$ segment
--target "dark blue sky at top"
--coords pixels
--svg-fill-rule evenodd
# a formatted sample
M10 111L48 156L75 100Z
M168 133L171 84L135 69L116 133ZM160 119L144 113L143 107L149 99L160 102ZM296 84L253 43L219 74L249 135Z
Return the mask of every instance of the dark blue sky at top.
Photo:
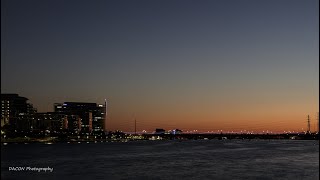
M290 91L298 93L302 91L312 99L318 96L319 34L319 3L315 0L196 0L120 1L107 1L97 0L93 1L75 0L66 1L56 0L12 0L1 2L1 78L2 92L17 93L27 97L41 110L46 111L51 103L72 100L100 102L106 97L111 98L114 103L134 105L137 100L150 99L161 104L164 98L173 102L185 98L225 97L235 93L234 98L248 97L260 91L284 93Z

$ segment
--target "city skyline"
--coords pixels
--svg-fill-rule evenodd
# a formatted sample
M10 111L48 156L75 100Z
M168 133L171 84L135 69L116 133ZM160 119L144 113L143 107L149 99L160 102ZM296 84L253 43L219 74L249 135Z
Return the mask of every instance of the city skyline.
M102 130L106 132L109 131L122 131L122 129L113 129L108 126L110 120L107 115L108 111L107 101L106 98L104 104L100 104L95 102L63 102L53 104L55 110L48 112L37 112L37 110L31 102L28 102L28 98L19 96L18 94L1 94L2 102L2 125L12 125L21 129L38 129L44 128L53 131L77 127L77 131L80 124L84 125L79 129L86 131L85 127L89 126L92 130L96 127L94 131L98 131ZM187 133L247 133L252 134L256 133L260 134L269 133L296 133L319 132L319 111L314 119L310 118L310 115L307 116L307 128L302 128L299 130L284 128L280 131L274 131L265 127L261 131L246 130L246 128L242 129L236 128L239 130L233 129L229 130L223 129L183 129L182 132ZM146 130L140 128L136 129L136 117L134 114L131 120L124 125L125 132L130 134L137 133L150 133L155 131L150 129ZM99 108L105 109L101 115L95 114L90 119L97 117L103 121L95 121L94 125L88 122L89 114L93 112L100 111ZM37 119L43 124L47 124L47 127L43 126L39 127L39 125L32 120ZM9 120L12 118L18 118L14 114L19 115L21 114L22 121ZM72 122L74 117L81 117L79 122L75 124ZM30 116L29 120L25 119L26 124L22 123L25 115ZM166 129L167 132L174 131L178 128L174 128ZM68 115L67 119L61 118ZM106 119L108 123L104 123ZM163 129L158 127L155 129ZM71 121L66 120L70 118ZM132 130L134 125L134 131Z
M291 130L300 131L306 129L307 115L314 121L319 108L319 2L315 0L246 1L203 1L195 3L194 1L74 1L1 1L1 87L1 93L16 93L29 99L40 112L53 111L53 104L59 102L93 102L103 104L104 99L108 99L108 126L113 130L132 131L136 117L139 129L152 130L156 128L173 129L186 129L235 131L239 130L260 131L265 130L276 131Z

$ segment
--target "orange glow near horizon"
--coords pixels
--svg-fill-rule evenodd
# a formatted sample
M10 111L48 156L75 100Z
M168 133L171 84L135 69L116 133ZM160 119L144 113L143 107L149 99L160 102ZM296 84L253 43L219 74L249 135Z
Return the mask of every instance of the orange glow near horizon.
M290 114L281 114L273 112L268 114L248 113L244 113L224 114L223 112L214 114L209 114L203 113L202 115L198 114L186 113L180 113L171 113L160 115L154 115L145 113L144 116L139 114L136 116L137 122L137 130L140 131L144 130L151 132L158 128L162 128L166 130L176 129L180 129L184 131L188 131L197 130L202 132L222 130L224 132L232 131L237 132L244 131L242 130L257 132L269 131L276 132L290 131L301 132L307 130L307 115L301 115L300 112L293 112ZM134 128L134 116L117 115L118 119L108 118L108 126L112 131L117 129L128 132L132 132ZM311 131L316 130L315 123L316 125L316 115L312 116L311 113Z
M307 130L307 115L310 115L311 121L311 131L316 131L317 121L318 103L317 99L310 95L309 97L295 96L289 93L259 92L252 93L246 96L247 92L242 92L239 94L233 94L221 97L217 96L207 97L201 94L190 94L190 96L176 94L173 99L163 98L163 94L151 96L144 99L131 99L131 103L118 102L112 103L109 110L108 127L112 130L120 130L130 132L134 131L134 116L137 120L137 131L145 130L151 132L158 128L162 128L166 130L175 129L179 129L187 131L196 130L204 132L211 131L223 130L223 132L232 131L241 131L245 130L249 131L260 132L266 131L279 132L289 131L302 132Z

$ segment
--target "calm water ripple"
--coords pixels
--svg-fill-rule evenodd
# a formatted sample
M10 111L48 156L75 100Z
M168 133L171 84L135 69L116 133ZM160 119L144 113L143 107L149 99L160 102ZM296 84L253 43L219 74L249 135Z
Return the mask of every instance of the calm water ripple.
M256 140L252 141L244 140L201 140L191 141L135 141L123 143L119 142L70 144L64 143L50 144L10 144L1 146L1 179L73 179L77 180L82 179L178 179L295 179L319 179L319 141L279 140ZM9 171L9 167L47 167L54 168L53 172L19 171Z

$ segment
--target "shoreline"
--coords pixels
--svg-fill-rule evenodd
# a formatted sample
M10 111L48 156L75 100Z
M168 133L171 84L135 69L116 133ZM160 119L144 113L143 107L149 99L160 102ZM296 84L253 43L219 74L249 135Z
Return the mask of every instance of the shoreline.
M21 141L11 140L7 140L5 141L1 140L1 145L16 144L58 144L63 143L72 144L76 144L103 143L122 142L145 141L175 141L179 142L194 141L311 141L320 141L317 139L278 139L272 138L270 139L159 139L155 140L143 139L127 139L107 140L87 140L83 139L75 140L53 140L49 141L37 140Z

